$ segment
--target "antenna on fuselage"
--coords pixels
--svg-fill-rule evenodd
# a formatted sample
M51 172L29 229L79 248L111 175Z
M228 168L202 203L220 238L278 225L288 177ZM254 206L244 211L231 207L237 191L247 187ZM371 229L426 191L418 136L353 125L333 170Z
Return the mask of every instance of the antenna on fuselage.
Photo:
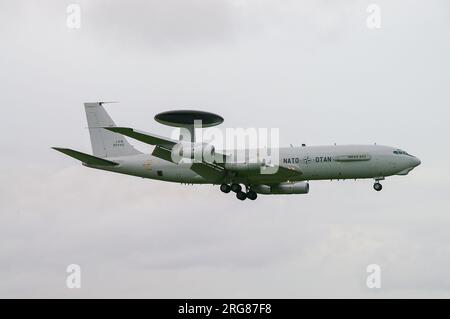
M100 106L104 105L105 104L110 104L119 103L119 101L102 101L98 102Z

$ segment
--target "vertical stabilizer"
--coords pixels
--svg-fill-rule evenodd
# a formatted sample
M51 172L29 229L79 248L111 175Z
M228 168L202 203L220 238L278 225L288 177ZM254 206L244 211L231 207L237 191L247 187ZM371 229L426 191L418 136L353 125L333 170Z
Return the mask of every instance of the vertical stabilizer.
M140 154L132 145L131 146L123 135L106 130L102 127L115 127L115 124L104 108L101 102L96 102L94 103L84 103L90 136L92 147L93 155L101 158L125 156Z

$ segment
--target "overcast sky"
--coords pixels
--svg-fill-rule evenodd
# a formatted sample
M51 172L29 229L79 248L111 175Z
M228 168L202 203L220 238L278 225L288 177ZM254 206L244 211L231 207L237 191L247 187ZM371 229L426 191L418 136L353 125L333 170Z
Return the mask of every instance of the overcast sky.
M450 171L449 167L450 67L450 6L448 1L375 1L381 9L381 29L369 29L366 24L368 1L171 0L155 1L81 0L81 29L68 29L66 8L73 1L0 1L0 104L2 108L0 186L0 297L180 297L287 297L450 297ZM91 149L82 102L99 100L120 101L107 107L117 124L168 135L171 130L152 120L157 112L186 107L215 112L225 117L224 127L256 127L279 128L281 145L375 143L399 147L419 157L423 163L408 175L388 178L379 194L372 189L373 181L312 182L310 195L260 196L257 201L239 201L231 194L225 195L213 186L183 186L92 170L49 148L61 145L89 153ZM382 272L382 289L372 290L365 286L368 264L380 264ZM82 289L66 288L67 264L80 264L82 271Z

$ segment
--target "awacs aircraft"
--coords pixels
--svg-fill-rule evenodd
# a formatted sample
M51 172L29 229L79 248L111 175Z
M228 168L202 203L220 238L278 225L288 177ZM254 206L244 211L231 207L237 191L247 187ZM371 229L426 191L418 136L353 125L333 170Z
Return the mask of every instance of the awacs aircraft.
M397 175L405 175L421 163L419 159L398 148L378 145L341 145L288 147L271 150L278 152L278 163L274 164L261 160L252 161L248 158L238 163L225 152L217 153L212 145L205 143L196 143L194 133L194 121L202 120L202 127L209 127L223 123L223 118L213 113L198 111L171 111L161 113L155 116L155 120L163 124L185 128L192 134L190 139L171 139L125 127L117 127L105 110L101 101L94 103L84 103L92 147L93 155L86 154L72 149L54 147L54 149L81 161L87 167L146 178L179 183L220 185L220 190L225 193L234 192L239 200L255 200L258 194L305 194L309 192L309 180L356 179L370 178L376 180L373 186L376 191L382 190L381 180L388 176ZM125 136L155 146L151 154L144 154L130 145ZM263 169L275 166L274 173L266 174ZM208 160L203 160L205 154L210 155ZM190 159L186 163L183 159Z

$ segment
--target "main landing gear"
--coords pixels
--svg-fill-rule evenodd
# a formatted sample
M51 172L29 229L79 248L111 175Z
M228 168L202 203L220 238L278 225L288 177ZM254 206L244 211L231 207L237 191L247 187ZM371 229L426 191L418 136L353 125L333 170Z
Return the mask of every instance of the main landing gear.
M234 183L230 185L226 184L222 184L220 187L220 190L225 193L230 193L228 192L233 191L238 199L243 201L247 198L251 200L256 200L257 198L257 193L249 188L247 185L245 193L242 189L241 185L236 183Z
M231 186L227 184L223 184L220 186L220 190L225 193L229 193L231 190Z
M257 198L257 193L252 190L249 190L246 194L247 198L249 198L251 200L256 200Z
M375 182L373 186L373 187L377 192L381 191L383 187L382 186L380 182L380 180L384 180L384 177L378 177L380 178L375 178Z

